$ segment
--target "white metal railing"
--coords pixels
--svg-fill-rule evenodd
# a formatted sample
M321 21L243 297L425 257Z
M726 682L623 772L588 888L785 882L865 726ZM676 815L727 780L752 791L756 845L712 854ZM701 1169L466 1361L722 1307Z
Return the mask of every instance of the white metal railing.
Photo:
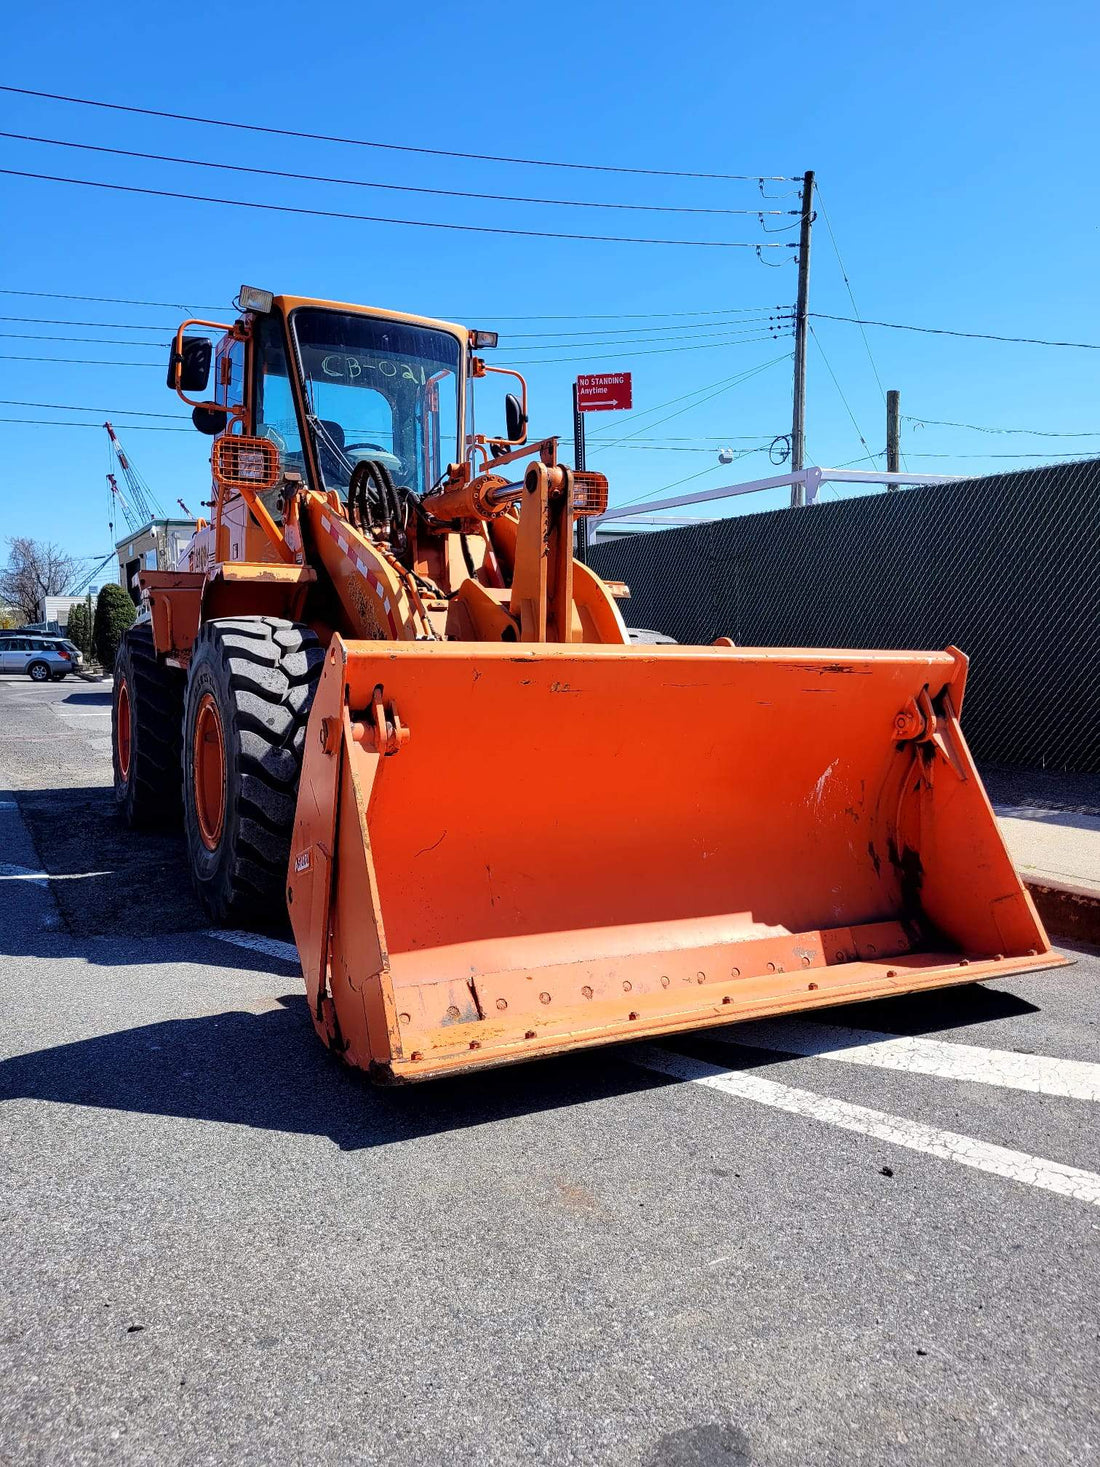
M925 485L954 482L960 475L910 474L812 466L807 468L738 484L703 490L658 500L643 501L611 508L589 522L589 535L593 540L607 521L629 519L642 523L670 526L697 522L692 520L659 517L660 511L761 492L782 487L799 485L803 487L805 505L816 503L820 486L827 482L883 485L888 487L904 485Z

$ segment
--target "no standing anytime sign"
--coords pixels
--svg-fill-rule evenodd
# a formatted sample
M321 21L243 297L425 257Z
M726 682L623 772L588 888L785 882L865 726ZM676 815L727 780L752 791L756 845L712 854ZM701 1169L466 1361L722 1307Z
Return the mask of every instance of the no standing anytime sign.
M577 410L581 412L600 410L623 410L632 408L632 378L630 373L579 375L576 380Z

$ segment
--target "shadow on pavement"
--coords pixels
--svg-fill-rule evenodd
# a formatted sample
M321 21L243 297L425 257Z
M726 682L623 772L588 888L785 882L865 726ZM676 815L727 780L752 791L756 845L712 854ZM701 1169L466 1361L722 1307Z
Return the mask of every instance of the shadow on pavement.
M66 695L60 702L67 704L78 704L88 706L111 708L112 696L111 688L96 692L73 692Z
M304 996L280 997L277 1007L260 1014L237 1012L161 1022L18 1056L0 1064L0 1099L24 1098L250 1126L259 1129L328 1137L343 1150L359 1150L673 1083L631 1065L622 1050L594 1051L410 1087L376 1088L365 1077L340 1065L323 1047L313 1031Z
M18 1056L0 1064L0 1100L23 1098L249 1126L265 1130L326 1136L343 1150L363 1149L682 1082L647 1072L630 1061L630 1045L616 1045L408 1087L379 1088L329 1055L315 1035L303 994L288 994L260 1013L235 1010L153 1023ZM820 1020L912 1034L1037 1011L1035 1006L1002 991L974 987L820 1012ZM785 1053L744 1048L740 1059L724 1045L717 1053L712 1030L664 1039L666 1046L697 1054L726 1068L761 1068L785 1061ZM281 966L264 955L226 945L224 965L278 972ZM737 1026L721 1026L732 1038Z

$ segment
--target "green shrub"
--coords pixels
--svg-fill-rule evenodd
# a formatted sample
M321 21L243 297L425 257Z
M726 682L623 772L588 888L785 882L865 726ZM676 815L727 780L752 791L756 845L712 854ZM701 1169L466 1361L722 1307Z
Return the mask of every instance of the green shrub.
M88 621L88 612L85 604L81 602L74 605L70 610L66 627L66 635L86 656L90 652L91 630Z
M101 588L96 602L93 629L93 638L95 654L103 668L110 671L113 667L119 644L124 633L135 620L136 610L132 599L122 587L113 583L108 583Z

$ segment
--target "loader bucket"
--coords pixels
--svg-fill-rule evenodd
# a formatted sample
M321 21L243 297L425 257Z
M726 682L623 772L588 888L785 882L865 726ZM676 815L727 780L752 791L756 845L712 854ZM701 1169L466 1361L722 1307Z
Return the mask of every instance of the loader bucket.
M290 909L315 1023L328 1044L381 1079L416 1079L569 1049L954 984L1061 964L1009 859L957 723L967 663L961 653L777 651L717 647L344 642L334 637L311 714L289 873Z

